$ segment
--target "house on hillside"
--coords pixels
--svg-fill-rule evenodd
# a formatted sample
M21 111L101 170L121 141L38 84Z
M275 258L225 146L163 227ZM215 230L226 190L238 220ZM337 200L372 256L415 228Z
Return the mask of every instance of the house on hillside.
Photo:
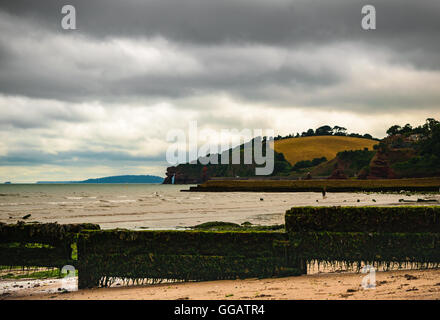
M421 140L423 135L421 134L412 134L408 137L408 141L409 140L413 142L419 142Z

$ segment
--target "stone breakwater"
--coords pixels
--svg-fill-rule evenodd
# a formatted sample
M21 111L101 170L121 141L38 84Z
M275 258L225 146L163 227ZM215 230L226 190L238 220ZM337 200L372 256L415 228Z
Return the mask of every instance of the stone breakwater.
M189 189L189 191L210 192L305 192L320 192L324 191L331 192L398 192L402 191L415 192L439 192L440 188L440 177L433 178L395 179L367 180L210 180L204 183Z

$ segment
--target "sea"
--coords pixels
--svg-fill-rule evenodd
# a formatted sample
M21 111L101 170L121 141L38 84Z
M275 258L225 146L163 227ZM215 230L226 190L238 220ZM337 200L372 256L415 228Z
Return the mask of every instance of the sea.
M0 184L0 223L15 223L19 221L46 223L52 222L65 223L97 223L103 229L120 228L162 230L184 229L204 222L219 221L239 223L248 222L257 225L283 224L285 211L295 206L316 205L320 206L347 205L399 205L399 199L416 200L422 196L416 195L361 193L330 193L324 198L321 193L307 193L218 192L181 192L188 190L191 185L133 184ZM21 219L30 214L26 220Z

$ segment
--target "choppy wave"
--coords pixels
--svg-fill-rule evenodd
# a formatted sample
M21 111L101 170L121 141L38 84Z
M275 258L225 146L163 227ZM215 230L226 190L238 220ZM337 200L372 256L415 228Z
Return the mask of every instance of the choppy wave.
M147 227L154 229L183 227L209 221L228 221L238 223L247 221L258 224L283 224L283 213L294 206L303 205L399 205L400 194L354 194L350 193L330 194L323 200L321 193L303 193L299 194L285 193L224 193L196 194L180 193L181 188L187 190L189 186L135 185L67 185L53 186L41 185L9 186L5 187L0 185L0 222L12 223L19 220L26 214L32 214L28 221L37 222L80 223L88 222L100 224L103 229L116 227L125 228Z
M136 200L127 199L125 200L108 200L108 202L113 203L127 203L136 202Z

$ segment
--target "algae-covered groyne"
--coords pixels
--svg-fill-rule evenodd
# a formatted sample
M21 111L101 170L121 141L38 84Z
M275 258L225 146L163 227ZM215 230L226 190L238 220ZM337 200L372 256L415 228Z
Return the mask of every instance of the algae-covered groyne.
M78 269L78 287L82 288L111 285L117 279L138 284L147 281L157 283L163 280L180 281L194 281L258 277L291 276L307 273L307 266L315 262L319 263L342 264L349 266L366 264L388 269L393 266L416 268L438 267L440 262L440 206L423 207L295 207L285 213L285 230L196 231L148 230L137 231L120 229L108 230L99 230L99 226L93 225L68 226L53 224L31 225L1 225L0 242L0 266L47 266L60 268L65 264L71 264Z
M398 192L402 190L409 191L439 191L440 187L440 177L432 178L391 179L365 180L286 180L249 180L233 180L227 179L223 180L219 179L208 181L195 187L190 187L189 191L200 192L320 192L324 190L331 192Z

